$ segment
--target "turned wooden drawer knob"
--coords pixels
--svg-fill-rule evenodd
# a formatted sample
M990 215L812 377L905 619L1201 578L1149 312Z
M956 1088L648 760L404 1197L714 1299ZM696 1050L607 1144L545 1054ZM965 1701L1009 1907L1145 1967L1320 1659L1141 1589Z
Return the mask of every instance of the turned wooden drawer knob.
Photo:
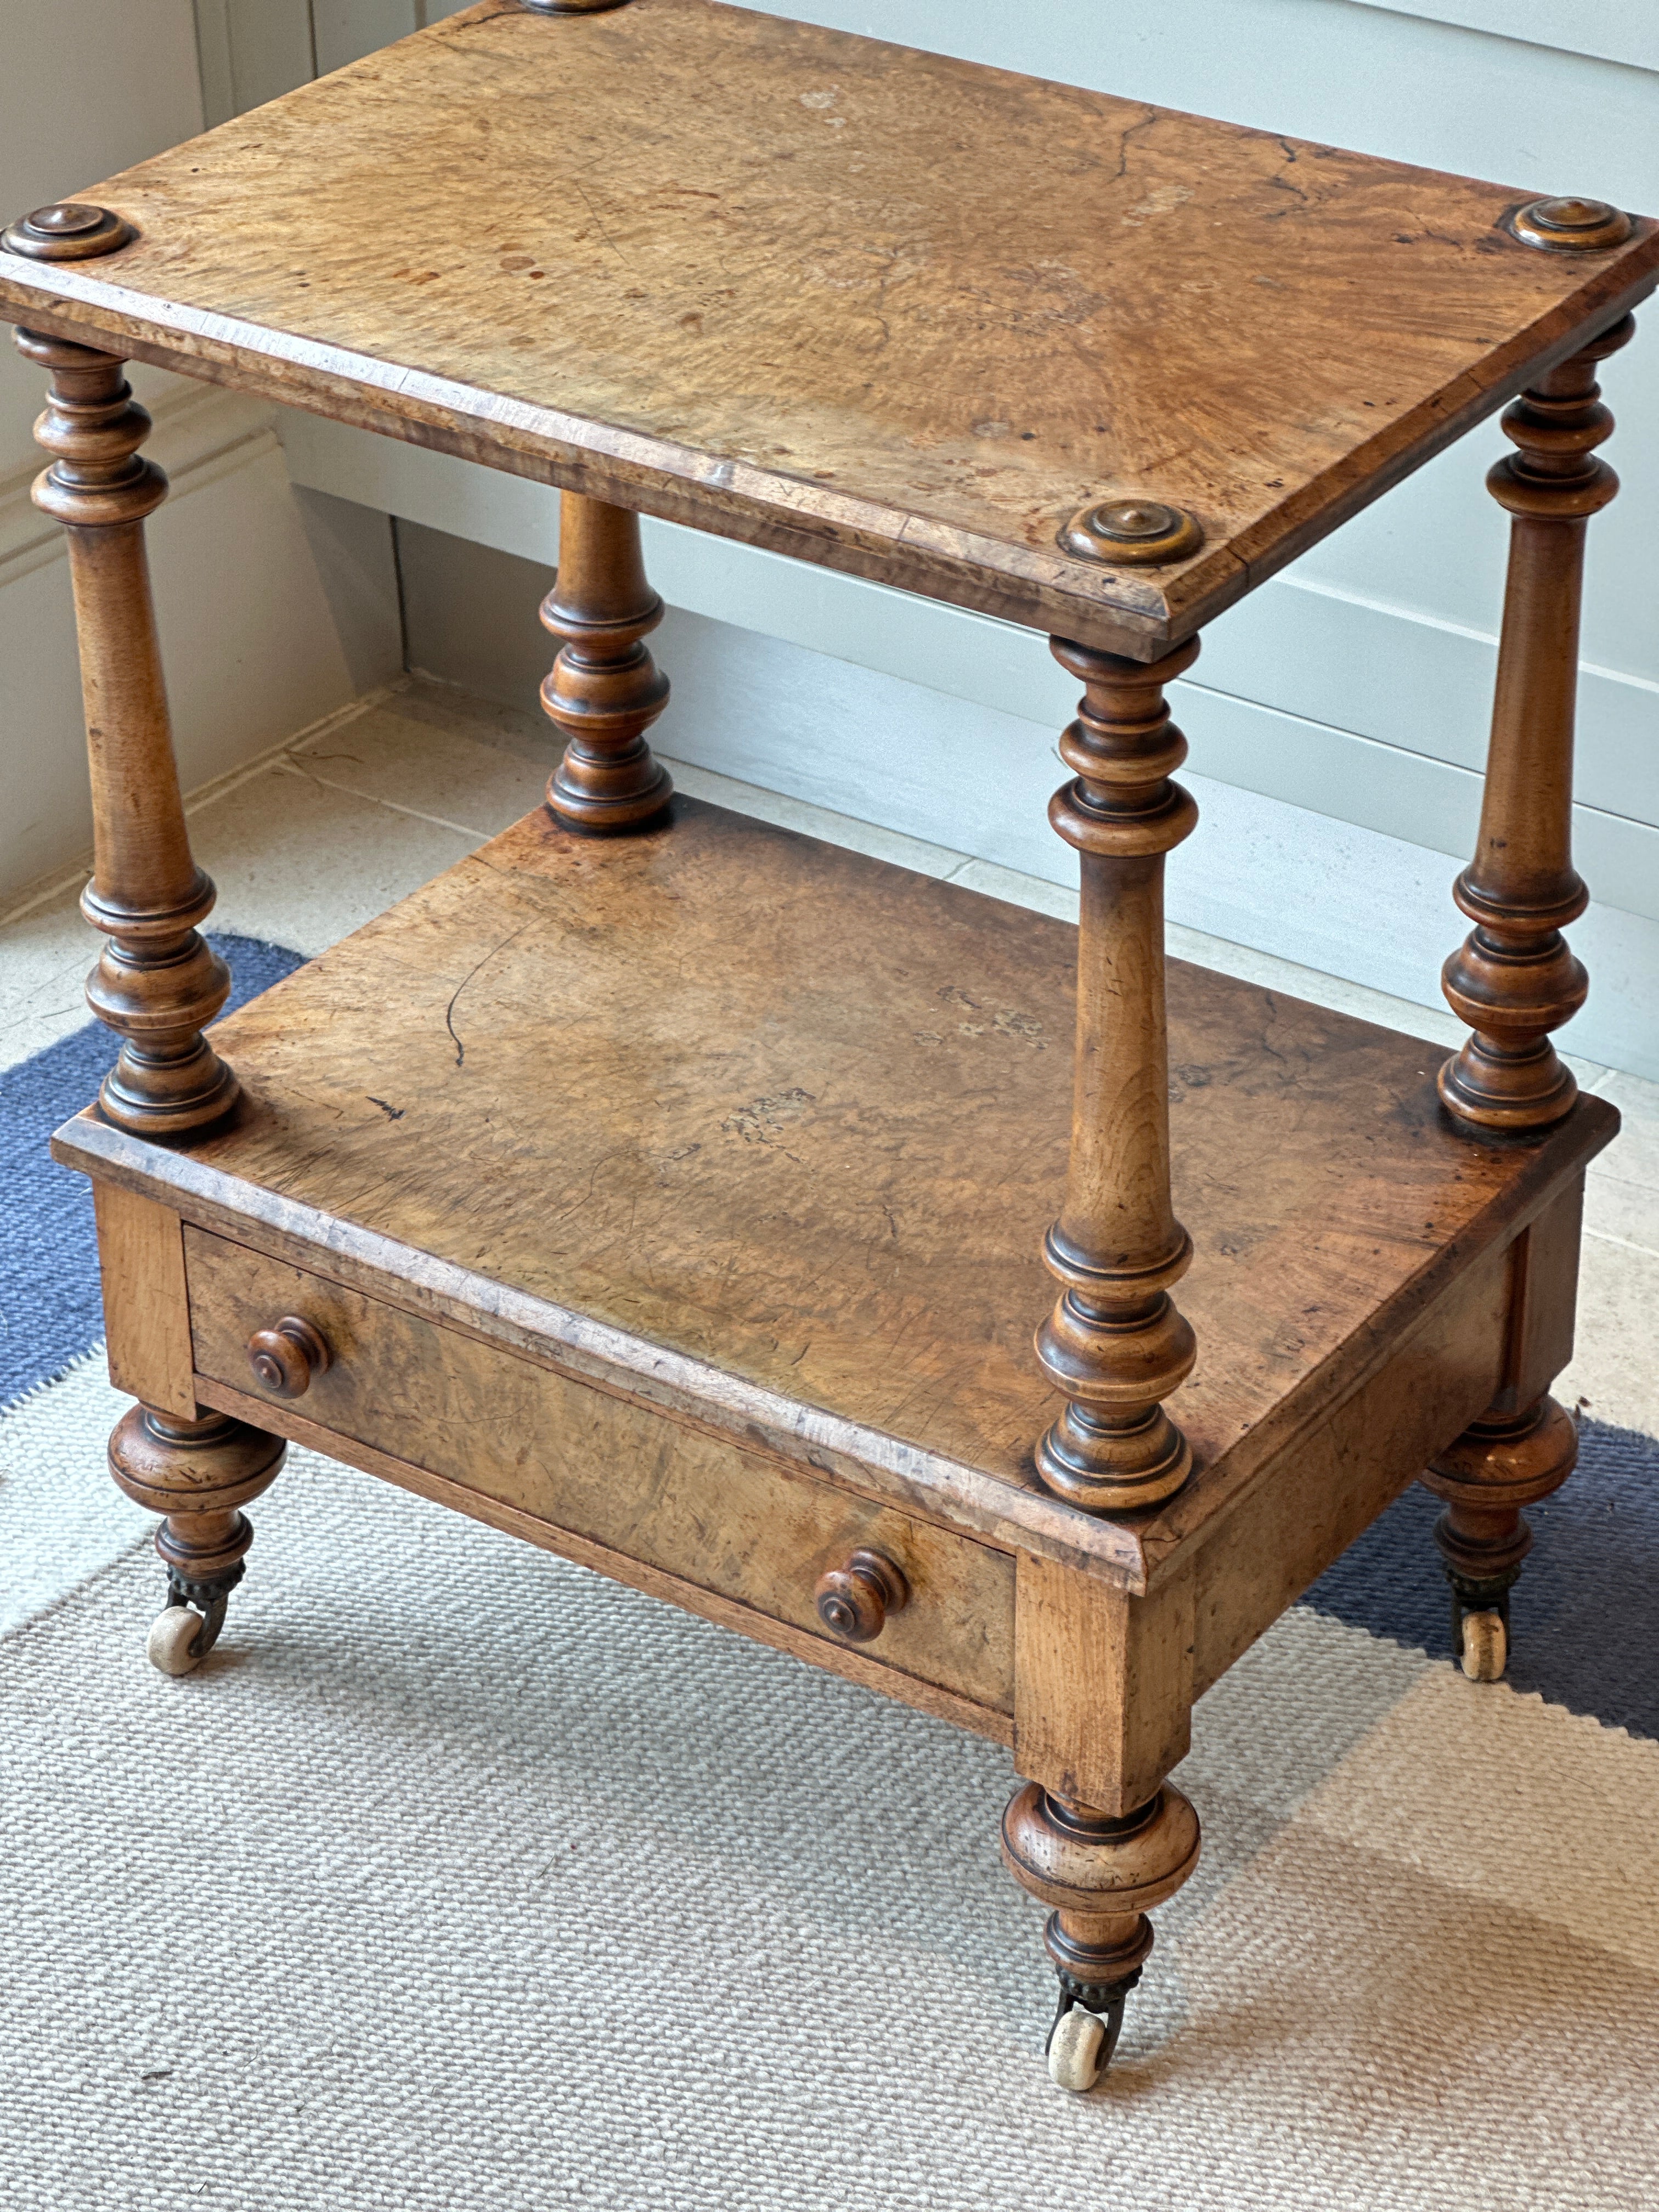
M332 1358L329 1346L313 1325L299 1316L285 1316L270 1328L257 1331L248 1340L248 1357L254 1376L265 1389L284 1398L298 1398L307 1390L314 1376L328 1370Z
M824 1627L846 1643L864 1643L879 1636L890 1614L901 1611L909 1601L909 1587L902 1572L892 1560L878 1552L862 1547L854 1552L843 1566L828 1571L818 1581L815 1594L816 1610Z

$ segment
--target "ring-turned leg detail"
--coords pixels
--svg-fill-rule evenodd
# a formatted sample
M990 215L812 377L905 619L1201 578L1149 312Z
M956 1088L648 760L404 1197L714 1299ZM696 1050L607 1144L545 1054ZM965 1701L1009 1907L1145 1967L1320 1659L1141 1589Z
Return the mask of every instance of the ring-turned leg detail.
M644 734L667 704L670 686L642 641L662 621L663 604L646 579L636 514L568 491L562 496L560 559L554 587L540 611L543 625L564 642L540 694L544 710L567 736L567 748L546 791L549 809L568 826L603 833L635 830L662 816L672 795L672 780L651 751Z
M1081 2093L1094 2086L1115 2050L1127 2001L1154 1945L1154 1931L1146 1914L1180 1889L1196 1866L1200 1843L1198 1818L1189 1801L1166 1782L1148 1802L1123 1818L1115 1818L1028 1783L1015 1793L1005 1812L1000 1847L1005 1865L1027 1892L1051 1907L1043 1940L1059 1980L1058 2008L1046 2048L1051 2075L1060 2086Z
M1421 1478L1425 1486L1447 1502L1434 1532L1451 1591L1454 1655L1471 1680L1501 1679L1508 1660L1510 1594L1534 1540L1521 1509L1550 1495L1564 1484L1577 1462L1577 1431L1571 1417L1553 1398L1546 1395L1516 1415L1489 1413L1466 1430Z
M1036 1469L1048 1487L1087 1511L1114 1512L1153 1504L1182 1487L1192 1468L1191 1448L1162 1405L1190 1372L1197 1352L1192 1330L1169 1295L1191 1263L1192 1243L1173 1214L1170 1190L1163 893L1164 854L1193 830L1198 812L1188 793L1169 780L1188 750L1163 699L1163 689L1196 659L1196 640L1153 664L1142 664L1056 639L1054 657L1085 683L1085 696L1060 749L1076 777L1054 797L1050 823L1080 854L1078 1019L1071 1152L1065 1207L1044 1243L1044 1261L1063 1290L1036 1338L1037 1358L1068 1403L1036 1447Z
M167 1604L151 1631L148 1649L153 1662L168 1674L186 1674L206 1655L221 1632L230 1593L242 1578L254 1530L240 1508L270 1487L287 1452L285 1440L219 1413L191 1420L138 1405L125 1413L111 1437L108 1456L112 1477L124 1493L148 1510L164 1516L155 1547L167 1571Z
M173 752L144 544L143 521L166 497L167 477L137 452L151 427L149 414L132 400L119 357L20 329L15 338L23 356L52 373L50 403L34 427L38 441L57 458L33 485L33 503L66 526L84 697L94 817L94 873L81 900L83 915L107 941L86 988L90 1007L124 1042L99 1097L105 1115L118 1126L149 1137L192 1134L221 1120L239 1096L236 1079L201 1035L222 1006L231 985L226 963L198 933L215 902L215 886L191 854Z
M1487 489L1514 518L1490 744L1476 854L1455 886L1455 902L1476 927L1443 971L1443 994L1473 1034L1442 1068L1437 1086L1447 1109L1479 1131L1522 1133L1551 1127L1572 1108L1577 1087L1550 1039L1583 1005L1588 979L1560 932L1584 911L1589 895L1571 864L1572 770L1580 603L1587 520L1617 493L1618 477L1593 452L1614 427L1595 378L1597 363L1627 342L1634 329L1628 315L1508 408L1502 424L1519 450L1491 470Z

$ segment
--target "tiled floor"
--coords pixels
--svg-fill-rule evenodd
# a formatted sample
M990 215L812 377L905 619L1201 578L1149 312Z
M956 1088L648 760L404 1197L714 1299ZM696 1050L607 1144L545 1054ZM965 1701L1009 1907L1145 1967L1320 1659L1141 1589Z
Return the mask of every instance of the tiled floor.
M191 811L196 852L219 886L215 926L316 953L433 876L538 804L554 752L541 724L442 686L411 678L310 734L254 772L202 795ZM1659 1431L1659 1364L1654 1359L1655 1315L1659 1310L1659 1084L1574 1061L1581 1082L1618 1105L1625 1132L1590 1173L1577 1354L1557 1389L1607 1422ZM80 990L94 940L76 910L76 884L0 923L0 1067L37 1052L88 1018ZM1076 902L1051 884L678 763L675 781L688 793L1046 912L1073 915ZM1171 930L1174 953L1401 1030L1451 1044L1460 1033L1444 1016L1188 930Z

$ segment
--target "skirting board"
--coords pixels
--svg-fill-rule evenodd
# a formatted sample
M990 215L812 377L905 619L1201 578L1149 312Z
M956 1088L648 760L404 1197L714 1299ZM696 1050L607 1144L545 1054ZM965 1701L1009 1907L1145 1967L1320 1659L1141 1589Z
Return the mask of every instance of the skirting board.
M659 652L676 692L658 740L667 755L1060 884L1072 881L1072 857L1047 829L1046 800L1061 774L1054 741L1074 708L1076 688L1030 633L647 518L649 573L674 610ZM1208 825L1171 860L1170 915L1176 921L1437 1009L1440 964L1464 927L1450 902L1449 881L1473 843L1480 786L1474 770L1196 683L1185 683L1176 710L1193 745L1191 782ZM294 480L425 526L401 533L410 664L514 705L530 706L552 649L534 614L557 547L557 497L546 487L307 416L285 416L280 429ZM1593 976L1593 997L1569 1040L1580 1057L1659 1079L1659 1012L1650 984L1659 957L1659 831L1593 807L1577 809L1579 858L1594 887L1614 884L1626 904L1596 903L1573 933ZM1372 609L1291 586L1264 587L1279 665L1308 668L1313 648L1295 643L1297 623L1376 622ZM1491 645L1475 635L1412 623L1408 640L1435 654L1434 681L1489 696ZM1217 640L1209 663L1237 665L1266 648ZM1324 665L1339 666L1343 651L1326 644Z
M182 781L187 790L222 775L401 671L402 650L390 533L383 519L358 506L294 489L270 427L270 410L234 395L182 383L166 392L149 448L170 474L172 491L147 528ZM28 503L30 470L0 490L0 660L9 678L0 704L0 750L6 805L0 811L0 902L8 904L76 862L92 842L91 811L70 589L62 531Z

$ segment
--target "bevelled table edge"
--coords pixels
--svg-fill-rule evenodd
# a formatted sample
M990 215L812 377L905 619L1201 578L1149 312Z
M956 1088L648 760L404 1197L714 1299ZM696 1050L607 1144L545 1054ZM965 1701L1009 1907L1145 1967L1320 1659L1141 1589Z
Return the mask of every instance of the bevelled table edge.
M53 1133L51 1154L63 1165L171 1205L184 1220L411 1312L482 1338L597 1387L641 1401L672 1419L719 1432L1003 1548L1021 1547L1145 1595L1182 1545L1247 1504L1305 1427L1348 1396L1480 1252L1506 1245L1618 1131L1620 1115L1607 1102L1584 1097L1568 1121L1525 1152L1529 1168L1457 1236L1435 1249L1370 1319L1374 1358L1354 1369L1340 1396L1321 1401L1319 1382L1337 1356L1304 1376L1294 1418L1261 1422L1164 1506L1135 1521L1094 1517L1029 1487L778 1392L260 1187L173 1149L121 1132L90 1106Z
M168 1206L192 1224L315 1273L328 1274L356 1291L481 1338L596 1387L640 1401L672 1419L704 1428L855 1488L879 1502L932 1518L1001 1550L1025 1548L1139 1593L1146 1576L1139 1530L1086 1515L1059 1500L823 1409L801 1403L690 1357L511 1287L203 1164L189 1154L123 1133L90 1106L58 1127L50 1143L58 1164Z
M1636 232L1573 292L1468 373L1382 429L1238 536L1210 547L1163 580L1123 569L1111 572L848 494L751 463L704 453L669 439L505 397L424 371L139 292L92 274L89 263L40 263L0 250L0 307L27 326L456 456L1032 629L1146 661L1158 657L1431 459L1659 288L1659 219L1636 218Z

